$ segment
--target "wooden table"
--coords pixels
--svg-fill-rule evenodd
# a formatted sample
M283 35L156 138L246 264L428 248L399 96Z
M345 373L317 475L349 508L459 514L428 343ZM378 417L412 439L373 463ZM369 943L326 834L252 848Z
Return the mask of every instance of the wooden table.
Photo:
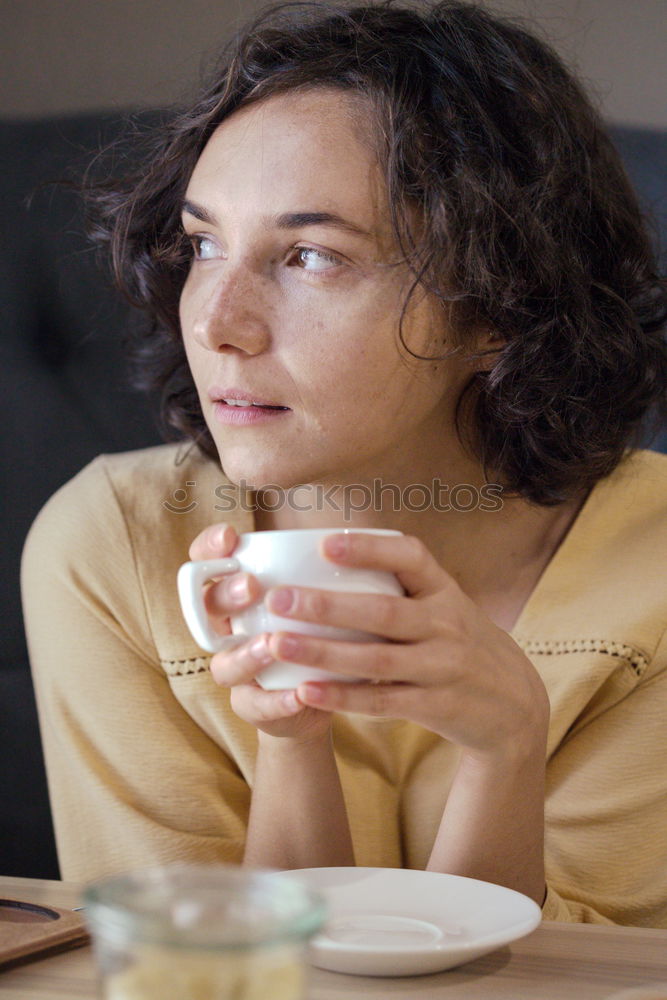
M632 988L664 985L658 995L667 999L667 930L546 923L524 939L459 968L441 974L395 979L347 976L313 970L309 1000L369 1000L387 998L430 1000L571 1000L599 1000ZM90 948L85 947L0 973L0 1000L95 1000L97 995L94 965ZM0 895L67 908L80 905L80 887L75 884L0 877Z

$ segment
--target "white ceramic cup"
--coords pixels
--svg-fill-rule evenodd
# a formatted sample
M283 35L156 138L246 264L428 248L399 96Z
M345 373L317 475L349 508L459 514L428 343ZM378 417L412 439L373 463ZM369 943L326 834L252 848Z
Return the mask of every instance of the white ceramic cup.
M401 535L399 531L380 529L331 529L266 530L243 534L232 557L185 563L178 571L177 585L183 615L195 641L206 651L215 652L235 647L251 637L265 632L288 631L356 642L385 641L366 631L339 628L285 618L269 612L262 599L230 618L232 635L220 635L210 625L203 601L203 584L229 573L246 572L256 576L265 591L272 587L294 585L345 592L384 594L402 596L404 591L394 574L384 571L336 565L318 551L322 539L331 534L360 532L383 535ZM358 678L337 675L329 671L286 661L276 661L258 673L257 681L266 690L290 689L307 680L335 680L352 682Z

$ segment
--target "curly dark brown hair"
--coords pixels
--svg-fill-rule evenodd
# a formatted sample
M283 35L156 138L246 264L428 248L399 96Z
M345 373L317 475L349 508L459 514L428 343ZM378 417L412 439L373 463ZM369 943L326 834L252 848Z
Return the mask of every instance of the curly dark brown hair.
M628 447L637 443L648 415L665 412L667 283L660 277L637 199L597 110L551 48L517 21L501 18L476 5L447 0L417 9L389 1L356 6L293 2L267 8L232 41L210 83L191 106L154 130L150 155L136 174L95 187L92 235L111 255L116 282L133 303L146 310L151 320L133 350L144 386L159 389L164 424L195 440L206 453L217 458L188 367L179 328L178 302L191 260L180 222L182 200L194 165L215 128L237 108L298 88L336 87L363 97L372 111L378 155L386 180L395 236L418 284L440 299L456 348L480 359L458 402L457 425L461 438L505 491L539 504L554 505L585 491L614 468ZM492 358L472 354L473 336L481 329L495 330L499 345Z

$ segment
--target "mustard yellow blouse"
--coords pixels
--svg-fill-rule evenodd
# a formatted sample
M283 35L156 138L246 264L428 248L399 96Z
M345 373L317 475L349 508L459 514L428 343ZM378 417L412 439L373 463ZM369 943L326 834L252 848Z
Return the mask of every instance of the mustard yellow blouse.
M178 860L236 861L241 858L253 779L257 733L230 710L228 692L212 682L207 657L193 642L180 614L174 578L193 538L206 524L225 519L241 531L253 530L253 513L234 505L238 496L216 465L182 444L97 458L47 503L28 536L23 563L24 607L63 878L86 880L133 866ZM667 456L637 450L594 488L511 632L543 678L552 706L548 747L546 809L547 919L667 926ZM423 868L429 855L457 759L455 747L411 722L341 715L335 719L335 745L358 865Z

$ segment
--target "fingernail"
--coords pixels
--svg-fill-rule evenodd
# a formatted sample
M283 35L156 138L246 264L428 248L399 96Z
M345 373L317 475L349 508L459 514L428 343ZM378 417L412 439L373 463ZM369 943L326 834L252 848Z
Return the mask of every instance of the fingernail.
M283 703L286 709L292 712L295 712L299 710L303 707L299 702L296 696L296 692L293 690L289 690L284 692L282 697Z
M279 642L279 655L288 658L297 655L302 647L302 644L299 639L291 636L281 636Z
M246 575L232 577L227 583L227 593L230 600L235 604L239 605L247 602L249 598L249 585L247 576Z
M249 649L250 655L259 662L266 665L272 662L273 658L268 649L266 634L259 636L250 644Z
M300 685L298 689L300 695L303 701L307 701L309 704L316 703L320 703L326 701L326 689L320 684L307 682Z
M341 535L335 535L333 536L329 536L324 539L324 547L327 554L336 557L340 557L345 555L348 549L348 540L347 536Z
M225 524L220 524L211 528L208 537L208 545L212 552L217 552L225 548L225 536L228 526Z
M224 673L224 668L225 662L220 663L217 655L214 655L210 662L210 671L215 683L221 686L225 686Z
M270 592L267 596L268 606L270 611L280 614L288 613L291 609L294 603L294 594L292 590L288 588L279 588Z

